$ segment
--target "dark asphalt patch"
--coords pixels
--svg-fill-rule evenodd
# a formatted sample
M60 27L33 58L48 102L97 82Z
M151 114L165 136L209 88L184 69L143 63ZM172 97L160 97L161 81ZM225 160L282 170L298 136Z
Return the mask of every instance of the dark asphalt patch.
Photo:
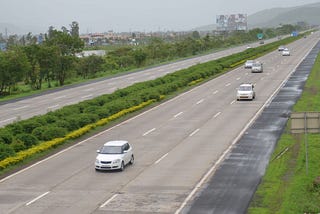
M216 171L214 175L210 180L195 197L194 201L183 209L182 213L201 214L205 214L216 213L220 214L245 213L261 179L269 162L270 157L284 129L291 112L293 106L301 95L305 83L320 50L320 41L317 44L300 64L274 98L257 119L235 145Z

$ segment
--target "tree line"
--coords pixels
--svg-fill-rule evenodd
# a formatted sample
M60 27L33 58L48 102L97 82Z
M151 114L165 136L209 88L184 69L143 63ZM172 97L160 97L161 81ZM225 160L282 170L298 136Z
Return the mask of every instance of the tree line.
M75 55L85 49L84 43L79 36L79 24L73 21L68 30L65 26L60 31L50 26L47 34L43 35L43 41L39 42L37 38L30 33L19 40L9 37L8 42L8 50L4 52L0 52L0 96L5 96L14 93L19 93L21 85L28 86L29 90L39 90L45 87L62 86L67 83L71 83L75 79L82 79L93 78L103 75L108 75L133 69L164 62L184 57L192 56L212 50L250 42L257 41L257 33L264 33L264 38L270 38L278 35L291 33L294 30L300 30L298 26L286 25L273 29L260 29L258 28L247 31L239 31L217 35L207 35L202 38L196 30L185 37L178 40L169 42L164 39L155 37L150 38L146 43L139 45L129 45L121 46L109 52L103 57L94 55L80 58ZM0 34L0 40L3 39Z

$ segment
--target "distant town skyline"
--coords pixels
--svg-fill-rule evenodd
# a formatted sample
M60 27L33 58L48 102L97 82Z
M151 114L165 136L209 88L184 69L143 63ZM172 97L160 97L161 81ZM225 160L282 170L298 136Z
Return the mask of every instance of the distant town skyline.
M42 33L47 32L50 25L59 30L63 26L68 28L72 21L78 21L80 28L80 33L85 33L106 32L110 30L117 32L128 32L139 31L143 32L158 31L181 31L188 30L205 25L215 24L216 15L241 13L250 15L262 10L280 7L291 7L320 2L317 0L284 0L280 1L276 0L261 1L257 0L196 0L163 0L159 1L149 0L120 0L116 1L100 0L30 0L26 1L20 0L12 0L8 1L2 0L0 18L0 33L4 34L7 27L8 34L17 33Z

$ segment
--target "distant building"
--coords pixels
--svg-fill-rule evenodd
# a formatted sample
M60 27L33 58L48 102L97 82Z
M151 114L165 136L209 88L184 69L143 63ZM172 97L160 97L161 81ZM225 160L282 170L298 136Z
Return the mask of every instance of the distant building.
M217 15L216 20L217 27L217 31L225 31L229 32L230 31L246 31L248 27L247 20L247 14L233 14L229 15Z
M105 50L91 50L89 51L82 51L81 53L77 53L76 56L80 58L85 57L92 56L90 55L102 56L106 55L106 54Z

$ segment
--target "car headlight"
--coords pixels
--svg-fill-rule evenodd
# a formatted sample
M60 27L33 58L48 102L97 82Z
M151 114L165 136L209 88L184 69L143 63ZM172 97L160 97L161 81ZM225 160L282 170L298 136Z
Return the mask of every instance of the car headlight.
M121 159L116 159L115 161L114 159L112 163L115 164L119 164L121 161Z
M96 159L95 163L98 164L100 164L100 160L98 159Z

